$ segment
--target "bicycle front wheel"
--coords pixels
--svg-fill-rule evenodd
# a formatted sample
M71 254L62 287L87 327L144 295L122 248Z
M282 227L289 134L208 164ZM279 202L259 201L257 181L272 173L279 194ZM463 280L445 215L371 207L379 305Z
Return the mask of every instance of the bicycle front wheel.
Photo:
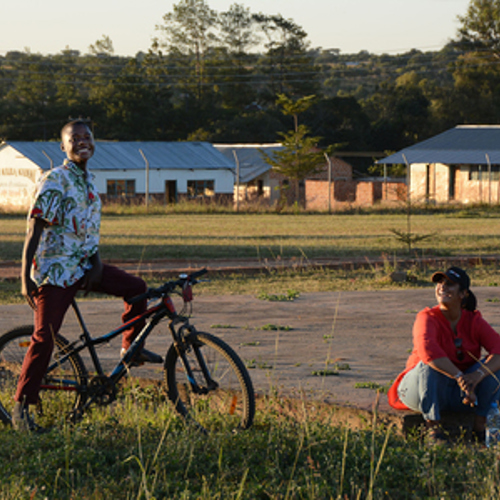
M165 363L165 378L168 397L180 415L196 422L207 430L224 430L235 431L249 428L252 424L255 411L255 397L251 380L246 368L236 353L222 340L208 333L197 332L189 335L184 341L184 360L174 345L170 346Z
M49 365L55 366L50 373L46 373L42 381L39 397L39 402L36 407L36 423L44 427L51 426L63 416L65 417L73 414L84 403L87 384L87 378L86 369L80 356L75 353L70 354L64 361L58 362L67 350L70 343L60 335L56 335L54 349ZM11 424L11 413L14 402L14 397L23 361L30 344L34 326L22 326L9 331L0 337L0 419L7 424Z

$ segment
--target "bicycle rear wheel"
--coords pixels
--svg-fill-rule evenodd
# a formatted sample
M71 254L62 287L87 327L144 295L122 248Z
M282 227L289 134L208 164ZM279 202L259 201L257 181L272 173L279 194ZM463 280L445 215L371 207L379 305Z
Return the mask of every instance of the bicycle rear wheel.
M196 422L207 430L224 430L235 431L249 428L252 424L255 411L255 397L251 380L246 368L236 353L222 340L208 333L197 332L189 335L185 340L184 353L195 383L194 387L189 381L188 370L174 345L170 346L165 363L165 378L168 397L180 415Z
M62 416L66 417L76 410L84 403L87 384L87 378L86 369L80 356L75 353L70 354L62 363L56 363L62 356L70 343L60 335L55 336L55 345L49 365L55 364L55 368L45 375L42 383L39 398L39 402L36 407L37 414L36 423L44 427L51 426ZM7 424L11 424L11 413L18 380L25 355L30 345L33 326L27 325L10 330L0 337L0 420Z

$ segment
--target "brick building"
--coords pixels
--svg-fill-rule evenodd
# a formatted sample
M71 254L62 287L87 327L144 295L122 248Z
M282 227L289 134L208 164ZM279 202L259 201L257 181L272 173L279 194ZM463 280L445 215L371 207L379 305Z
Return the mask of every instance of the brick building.
M384 164L409 164L409 175L410 195L412 202L437 203L480 203L495 204L500 203L500 126L490 125L462 125L444 132L434 137L404 149L378 162Z
M296 195L294 187L289 179L273 170L271 166L265 161L263 153L270 155L284 148L280 144L214 144L215 148L226 156L229 161L234 161L238 179L235 183L235 201L248 202L262 202L270 204L281 203L294 204ZM324 195L319 193L324 189L328 190L328 166L325 159L325 165L322 171L299 183L299 203L307 208L323 210L327 208L328 202L323 200ZM356 198L356 183L352 179L352 166L340 158L330 157L332 167L331 176L335 183L335 201L349 201ZM311 194L313 189L319 195Z
M406 184L400 180L374 178L353 180L352 165L339 158L331 156L331 178L329 182L328 166L319 174L305 180L305 192L306 208L312 210L339 209L352 206L370 206L379 202L398 202L406 200Z

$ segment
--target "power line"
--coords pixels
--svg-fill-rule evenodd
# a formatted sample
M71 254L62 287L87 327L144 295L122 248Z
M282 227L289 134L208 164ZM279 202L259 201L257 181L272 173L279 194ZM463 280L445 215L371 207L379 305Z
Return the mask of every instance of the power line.
M157 64L139 66L140 72L98 73L94 72L88 73L84 71L86 67L95 68L94 64L86 64L88 61L70 63L71 67L80 68L84 70L72 73L57 71L57 67L67 65L52 61L15 61L11 63L4 61L0 68L0 81L7 83L22 82L22 77L42 77L28 82L30 84L47 84L83 86L88 85L103 86L111 83L121 87L153 86L160 87L175 87L184 85L219 86L242 85L265 85L275 83L305 83L311 80L307 77L317 75L318 81L340 78L344 79L344 84L351 82L363 82L376 83L399 76L401 71L414 72L420 75L433 75L450 73L458 67L473 68L489 66L493 67L499 65L500 61L491 61L489 52L484 51L474 55L473 59L458 59L462 53L442 59L432 57L427 54L409 54L402 57L390 58L391 64L379 65L380 61L387 58L376 56L375 60L359 61L353 66L346 65L345 61L338 63L327 62L323 63L308 62L289 64L284 70L278 65L255 64L247 66L248 72L227 74L210 71L214 69L222 71L230 69L239 69L232 66L217 66L207 65L207 71L200 74L186 72L182 73L182 67ZM117 65L105 63L100 66L105 70L116 68L131 69L130 65ZM18 69L17 65L51 66L46 69ZM148 71L158 69L168 72L163 74L148 74ZM410 61L415 58L414 63L402 67L401 61ZM310 70L311 66L319 69L316 71ZM275 71L261 72L267 68ZM307 67L307 71L300 70Z
M356 66L346 66L341 64L323 63L307 63L286 64L286 74L314 74L320 71L333 73L337 72L341 73L371 70L375 73L389 73L393 71L404 69L413 69L412 67L402 68L400 64L379 67L373 64L356 63ZM280 66L276 65L263 65L257 64L253 66L247 66L248 71L243 74L233 73L225 75L219 71L235 69L235 66L218 66L206 65L207 71L203 71L203 76L209 78L249 78L261 75L263 73L255 73L251 70L271 68L276 70ZM164 71L177 70L174 72L168 72L165 74L153 74L147 75L144 71L140 72L134 72L118 73L118 75L127 78L144 78L169 79L177 77L192 77L192 73L182 73L182 68L178 66L167 66L155 65L151 68L148 66L141 68L146 71L157 68ZM53 68L49 71L25 69L20 69L10 66L0 67L0 69L7 73L12 73L32 75L41 75L54 74ZM445 60L431 61L425 63L425 61L416 61L415 66L419 67L425 64L430 68L438 67L440 71L444 71L443 66L452 63L457 63L456 59L449 58ZM102 78L107 76L100 73L90 73L86 72L66 73L57 72L58 77L66 77L73 78L77 77L94 78ZM318 71L300 71L301 67L309 67L318 67ZM116 78L117 74L109 74L109 78ZM214 73L209 70L214 69L221 70ZM84 65L74 65L85 69ZM111 66L104 65L105 70ZM298 68L298 70L293 70L293 68ZM190 69L186 67L186 71Z

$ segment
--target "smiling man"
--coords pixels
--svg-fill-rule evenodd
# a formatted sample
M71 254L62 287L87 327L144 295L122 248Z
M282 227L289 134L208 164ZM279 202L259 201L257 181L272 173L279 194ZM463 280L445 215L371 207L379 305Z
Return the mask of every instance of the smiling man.
M140 278L129 274L115 267L102 263L98 252L101 202L87 165L95 150L93 135L86 122L78 120L66 124L61 131L61 149L67 154L64 164L47 172L40 180L28 218L28 228L22 256L22 293L34 311L34 330L29 348L24 360L18 384L12 416L12 422L15 430L38 430L29 414L29 406L37 403L41 382L51 356L54 345L54 335L58 333L65 314L78 290L97 291L129 299L146 291L146 283ZM126 322L144 311L147 303L143 300L130 306L125 300L122 320ZM138 324L123 333L122 351L126 351L143 326ZM135 363L151 362L162 363L162 357L143 348Z

